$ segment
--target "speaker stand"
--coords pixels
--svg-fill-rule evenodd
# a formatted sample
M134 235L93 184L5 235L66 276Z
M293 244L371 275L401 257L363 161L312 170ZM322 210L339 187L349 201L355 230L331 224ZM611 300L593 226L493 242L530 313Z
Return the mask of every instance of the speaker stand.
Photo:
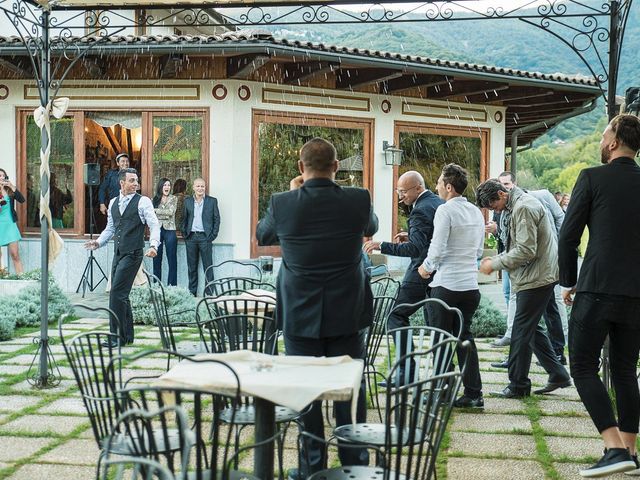
M93 250L89 250L89 257L86 264L81 278L76 290L77 294L82 286L82 298L84 298L87 289L92 293L103 281L107 281L107 277L95 257ZM89 220L90 240L93 240L93 236L95 220L93 206L93 185L88 185L89 189L89 201L90 213ZM98 281L94 283L94 265L98 269L100 276Z

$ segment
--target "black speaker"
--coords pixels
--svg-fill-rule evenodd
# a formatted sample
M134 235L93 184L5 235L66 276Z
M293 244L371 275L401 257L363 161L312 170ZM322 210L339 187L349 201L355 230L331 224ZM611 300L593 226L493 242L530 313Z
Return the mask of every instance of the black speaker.
M84 184L92 186L96 186L100 184L100 168L99 164L95 163L85 163L84 166Z

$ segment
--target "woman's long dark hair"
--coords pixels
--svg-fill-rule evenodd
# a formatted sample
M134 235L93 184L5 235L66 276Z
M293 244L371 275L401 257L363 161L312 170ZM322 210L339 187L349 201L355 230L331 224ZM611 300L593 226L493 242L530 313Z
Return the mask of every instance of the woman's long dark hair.
M174 195L185 192L187 188L187 183L185 179L179 179L176 180L173 186L173 193Z
M154 208L157 208L160 204L163 194L163 187L166 182L167 182L171 183L170 179L164 177L159 179L156 189L156 193L152 201Z

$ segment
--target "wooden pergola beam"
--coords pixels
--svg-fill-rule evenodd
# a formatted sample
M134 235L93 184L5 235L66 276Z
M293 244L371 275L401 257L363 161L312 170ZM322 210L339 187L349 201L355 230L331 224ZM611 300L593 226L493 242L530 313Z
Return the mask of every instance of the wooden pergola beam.
M510 87L508 84L492 82L487 82L469 81L457 80L450 83L450 87L438 88L440 87L432 87L428 89L427 98L436 99L446 99L471 95L475 95L508 90Z
M13 61L7 57L0 57L0 67L4 68L17 76L21 77L30 78L33 76L32 69L31 65L28 60L18 59L14 58Z
M549 90L541 91L538 89L521 89L516 86L512 86L508 91L500 91L495 95L487 94L488 92L484 92L481 94L467 95L467 97L471 103L498 102L510 102L527 99L543 97L554 95L556 92Z
M437 75L422 75L413 73L413 74L404 75L400 78L393 79L380 83L380 94L390 94L396 91L408 89L408 88L421 87L426 88L448 84L453 81L453 77L444 77Z
M341 69L336 75L336 89L350 89L362 87L383 82L403 76L402 72L392 69L377 68L373 69L366 69L360 68L358 69Z
M252 74L271 60L270 55L258 54L250 54L246 55L241 55L227 58L227 77L235 79L247 79Z
M340 68L339 63L317 61L319 62L295 63L288 63L283 66L283 83L288 84L298 84L305 82L323 74L332 73Z

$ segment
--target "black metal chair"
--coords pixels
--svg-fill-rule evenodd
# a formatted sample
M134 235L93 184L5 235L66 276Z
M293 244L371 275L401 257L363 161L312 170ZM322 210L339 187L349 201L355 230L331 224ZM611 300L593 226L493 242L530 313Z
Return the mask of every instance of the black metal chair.
M371 448L376 454L376 466L344 466L321 471L308 478L312 480L357 479L429 479L435 476L435 467L438 453L455 398L461 382L461 372L447 372L438 375L416 378L413 382L391 389L387 389L386 396L384 423L378 424L370 424L344 425L334 430L334 434L340 448L346 446ZM387 378L388 382L397 377L397 372L409 358L417 364L436 362L443 350L450 351L460 342L454 338L449 338L425 351L414 351L402 357L392 368ZM304 432L300 438L300 442L307 441L310 435Z
M382 341L386 334L387 330L386 326L388 316L392 308L395 301L395 297L385 296L376 296L373 301L374 316L372 325L368 328L366 339L366 351L364 373L367 390L370 396L373 405L377 410L381 422L382 420L382 413L378 396L378 378L384 379L384 375L378 370L376 363Z
M395 299L397 296L398 289L401 283L397 280L390 276L385 276L374 279L370 283L371 287L374 297L379 296L390 296Z
M106 455L103 465L102 478L106 479L113 475L117 478L124 478L126 468L130 470L133 478L186 478L190 454L195 442L195 436L190 428L185 411L179 406L166 406L154 411L149 411L138 409L130 409L121 414L113 428L113 432L107 439L105 445ZM114 460L110 458L113 446L124 441L128 443L131 457L124 460ZM114 467L115 474L110 474L110 467ZM176 468L176 456L179 464ZM163 459L167 467L162 464ZM169 444L172 448L168 449Z
M207 283L205 287L205 292L208 292L206 296L218 296L227 294L232 291L241 290L263 290L271 292L275 292L275 287L271 284L258 279L246 277L228 277L226 278L215 279L212 281Z
M185 311L173 312L168 311L164 287L159 278L143 269L143 271L148 280L147 284L156 322L158 328L163 349L168 351L180 353L185 356L191 356L206 352L205 346L198 342L177 342L174 327L181 326L188 326L195 327L195 310L193 311L194 321L189 323L179 322L173 322L170 317L180 314L185 313ZM167 354L167 371L170 367L171 359L173 355Z
M103 463L104 467L101 472L98 480L177 480L171 471L158 462L144 458L130 457L122 459L106 460Z
M274 315L275 303L272 297L263 297L238 290L219 297L205 297L198 303L196 316L202 341L207 345L208 350L214 353L223 353L231 351L246 350L273 355L277 354L279 332ZM256 420L252 397L245 397L233 420L224 411L221 420L235 426L235 445L239 446L241 431L247 426L255 424ZM275 406L275 420L278 427L284 424L282 440L278 445L278 459L281 476L283 474L283 441L287 426L290 422L298 419L302 413L282 406Z
M211 265L205 269L205 295L219 295L223 293L225 289L245 289L258 288L250 285L262 283L262 271L257 264L235 260L227 260L215 265Z
M241 403L239 378L233 369L222 361L210 358L187 357L177 354L182 362L202 363L214 365L220 369L220 374L230 379L226 393L214 393L203 388L176 385L155 385L151 382L140 386L140 378L133 377L122 383L119 388L115 385L117 399L121 410L140 409L149 411L160 410L168 406L180 406L188 415L188 422L193 433L192 446L188 460L188 471L183 472L178 478L192 480L231 480L245 478L249 480L256 478L249 474L232 471L233 465L237 464L238 459L231 454L233 450L231 428L220 428L222 423L234 423ZM133 356L117 358L112 361L112 369L117 369L119 364L123 367L132 367L138 361L150 355L157 355L163 351L146 351ZM276 436L262 443L272 442L276 440Z

